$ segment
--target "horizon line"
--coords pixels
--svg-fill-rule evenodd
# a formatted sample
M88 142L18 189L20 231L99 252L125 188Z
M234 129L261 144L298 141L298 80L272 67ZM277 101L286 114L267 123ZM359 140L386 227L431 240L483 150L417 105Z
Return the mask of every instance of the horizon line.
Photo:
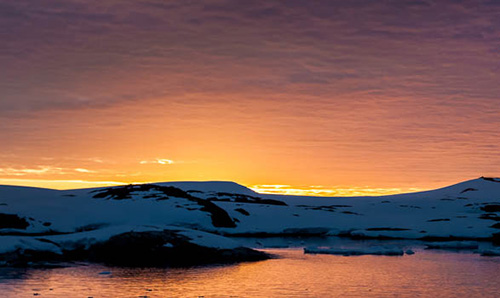
M228 180L182 180L160 181L127 182L111 181L66 180L25 179L0 178L0 185L9 186L29 187L56 190L71 190L104 187L110 187L128 185L153 184L157 183L180 182L225 182L238 184L251 190L259 194L266 194L300 196L321 197L351 197L374 196L381 196L412 193L432 190L441 188L431 188L409 187L404 188L400 187L389 187L385 188L381 187L359 186L326 186L320 185L298 186L279 184L244 184ZM473 180L475 179L467 179L456 183ZM453 184L442 186L445 187ZM487 178L483 176L479 178Z

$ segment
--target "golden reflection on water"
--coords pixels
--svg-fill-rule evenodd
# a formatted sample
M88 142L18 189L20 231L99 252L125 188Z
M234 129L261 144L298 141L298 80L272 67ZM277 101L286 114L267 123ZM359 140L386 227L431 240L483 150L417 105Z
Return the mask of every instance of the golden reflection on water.
M218 266L181 269L147 269L111 268L95 265L46 270L25 270L1 269L0 274L0 297L34 297L35 292L41 297L212 297L421 297L497 297L500 292L498 277L500 270L500 258L489 258L476 255L445 252L418 251L416 255L399 257L377 256L348 257L327 255L304 255L300 249L268 250L282 257L266 261L226 266ZM111 271L111 274L98 274L104 271Z

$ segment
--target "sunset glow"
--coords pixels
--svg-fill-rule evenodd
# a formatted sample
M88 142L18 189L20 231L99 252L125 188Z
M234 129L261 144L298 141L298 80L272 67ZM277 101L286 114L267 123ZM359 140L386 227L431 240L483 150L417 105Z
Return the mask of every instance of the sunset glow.
M432 189L481 176L500 176L500 83L499 4L480 5L475 1L397 1L393 2L319 1L313 6L300 1L104 1L20 1L0 1L0 31L4 31L0 48L0 184L35 186L61 189L162 181L221 180L233 181L265 193L335 196L379 195Z

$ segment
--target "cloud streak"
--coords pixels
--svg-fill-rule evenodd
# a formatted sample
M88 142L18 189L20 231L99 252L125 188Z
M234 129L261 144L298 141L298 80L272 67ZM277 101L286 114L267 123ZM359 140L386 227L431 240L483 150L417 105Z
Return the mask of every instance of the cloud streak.
M369 1L316 1L314 6L303 1L279 2L254 1L245 4L228 1L186 2L169 5L154 1L109 1L105 3L73 1L35 4L21 0L14 2L1 1L3 14L0 25L7 30L0 58L5 67L0 86L3 96L0 106L2 114L26 111L104 107L162 97L173 98L195 93L295 93L313 96L335 94L381 93L387 95L435 97L457 97L495 100L498 93L498 65L492 62L498 59L499 7L488 6L486 1L459 2L453 1L424 2L400 1L377 2Z
M31 176L36 175L34 176L47 175L63 175L68 174L72 172L83 173L97 173L97 171L90 170L82 168L78 168L72 169L58 167L48 166L40 166L33 168L15 168L11 167L5 168L0 168L0 176Z
M0 168L0 175L11 176L17 176L36 175L57 174L63 174L65 173L63 169L62 168L47 166L38 166L40 167L32 168Z
M155 164L166 165L170 165L176 163L178 163L173 161L173 160L161 158L162 159L148 160L144 160L140 161L140 164Z

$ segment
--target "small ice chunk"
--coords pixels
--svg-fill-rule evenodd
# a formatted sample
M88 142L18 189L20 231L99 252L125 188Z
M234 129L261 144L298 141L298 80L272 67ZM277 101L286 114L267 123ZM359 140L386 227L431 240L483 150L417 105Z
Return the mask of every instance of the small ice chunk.
M477 242L467 241L451 241L447 242L442 242L428 243L426 244L428 249L475 249L479 248Z
M375 247L353 248L342 248L320 247L309 247L304 249L304 253L309 254L328 254L348 256L371 255L401 256L404 255L404 251L400 248L396 247Z

